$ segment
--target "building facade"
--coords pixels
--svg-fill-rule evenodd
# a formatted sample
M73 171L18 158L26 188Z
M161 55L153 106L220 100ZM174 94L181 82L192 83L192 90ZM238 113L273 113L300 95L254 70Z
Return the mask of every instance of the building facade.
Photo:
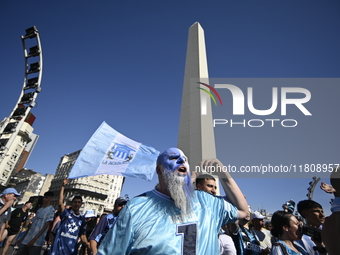
M27 144L31 142L32 140L30 137L33 131L33 127L28 123L24 122L16 135L13 140L11 146L7 147L7 143L13 135L12 133L6 133L2 134L0 141L0 151L3 151L3 155L0 155L1 158L0 163L0 185L6 185L9 181L11 176L14 171Z
M41 173L38 173L32 170L22 169L22 170L17 173L16 172L15 178L14 176L16 182L11 183L15 184L15 188L21 195L21 196L17 198L17 200L16 204L22 204L30 200L30 197L37 196L42 196L45 192L49 190L51 184L51 180L52 180L54 176L50 174L46 174L44 177Z
M39 138L39 136L33 133L30 136L31 141L28 143L22 152L14 168L14 173L18 172L25 167L25 165L29 158ZM13 173L12 174L13 176Z
M80 212L84 213L88 210L94 210L95 214L100 215L104 212L108 212L112 211L115 199L119 197L120 195L124 180L124 176L106 175L100 175L94 176L73 179L69 179L69 184L65 186L64 196L65 204L71 204L72 198L77 195L83 196L83 205ZM78 151L65 155L61 158L55 173L54 178L51 183L50 191L54 192L55 196L51 204L56 208L58 208L58 197L63 180L67 178L81 151L80 149Z

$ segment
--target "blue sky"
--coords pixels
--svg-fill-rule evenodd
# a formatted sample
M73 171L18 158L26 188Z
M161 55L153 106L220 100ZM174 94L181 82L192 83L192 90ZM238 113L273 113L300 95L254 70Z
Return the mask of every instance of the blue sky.
M162 151L177 144L188 29L194 22L199 21L205 31L209 76L215 78L339 78L340 40L338 29L340 21L338 1L291 0L281 1L257 0L233 1L80 1L22 1L1 1L0 8L2 37L0 44L2 51L0 65L1 69L2 95L0 102L0 118L8 116L17 100L22 87L24 63L20 35L25 34L25 29L34 25L39 29L42 43L44 64L42 91L37 100L38 106L31 111L37 118L34 124L34 132L40 136L37 145L26 166L39 172L54 174L61 156L82 148L93 133L103 121L130 138L152 146ZM337 98L339 88L335 85L319 84L309 87L313 98L308 106L313 114L310 118L298 114L299 126L293 129L276 128L240 129L215 128L217 156L225 164L250 165L259 163L286 164L339 163L337 148L339 141L336 130L339 124ZM291 198L297 201L305 199L310 178L236 178L253 208L263 207L272 212L280 208L283 203ZM132 197L152 188L156 183L155 176L152 182L127 178L122 193ZM322 204L328 214L330 195L325 194L317 187L314 199Z

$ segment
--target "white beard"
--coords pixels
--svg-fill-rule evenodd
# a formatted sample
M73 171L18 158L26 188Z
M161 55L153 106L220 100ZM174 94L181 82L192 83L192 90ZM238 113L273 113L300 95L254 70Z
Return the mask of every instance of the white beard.
M162 167L162 172L164 179L165 184L169 192L172 199L174 200L175 206L181 210L181 215L183 220L186 215L189 215L192 211L192 199L194 195L194 189L191 180L190 175L183 176L179 173L170 171Z

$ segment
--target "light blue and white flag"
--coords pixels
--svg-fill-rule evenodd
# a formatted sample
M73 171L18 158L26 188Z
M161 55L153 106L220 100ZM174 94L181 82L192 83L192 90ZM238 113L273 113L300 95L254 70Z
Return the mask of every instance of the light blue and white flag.
M71 179L102 174L141 178L151 181L156 168L156 162L159 152L153 148L134 141L121 134L112 128L104 121L92 136L83 149L80 154L70 173L68 178Z

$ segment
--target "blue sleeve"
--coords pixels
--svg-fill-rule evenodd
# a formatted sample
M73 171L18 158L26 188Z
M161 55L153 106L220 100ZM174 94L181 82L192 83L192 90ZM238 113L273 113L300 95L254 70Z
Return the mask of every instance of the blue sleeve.
M228 202L224 200L223 199L224 209L224 217L223 226L229 223L234 223L238 218L238 210L235 206Z
M226 201L223 197L213 195L203 191L197 191L196 193L201 204L201 206L210 208L212 215L210 216L215 218L214 221L217 225L215 226L219 229L222 226L226 225L226 224L235 222L238 218L238 209L230 203Z
M100 240L102 236L103 230L104 232L106 225L107 227L107 215L103 217L102 217L99 222L97 226L94 229L89 237L89 240L94 240L98 243Z
M112 229L109 230L99 247L98 255L121 255L130 253L133 235L133 226L131 218L131 214L128 205L125 206L120 213L120 215L117 220Z
M64 209L64 210L60 215L60 217L61 221L70 214L68 209Z

